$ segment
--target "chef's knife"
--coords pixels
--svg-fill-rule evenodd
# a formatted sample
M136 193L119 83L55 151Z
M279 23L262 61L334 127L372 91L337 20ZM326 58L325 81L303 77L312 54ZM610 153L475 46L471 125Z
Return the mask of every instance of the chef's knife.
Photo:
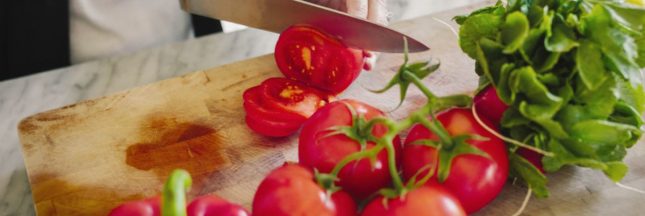
M429 49L426 45L412 38L390 28L331 9L299 0L180 0L183 10L195 14L233 22L273 32L280 33L288 27L295 24L309 24L339 38L348 46L372 51L396 53L403 52L403 37L407 39L410 52L424 51Z

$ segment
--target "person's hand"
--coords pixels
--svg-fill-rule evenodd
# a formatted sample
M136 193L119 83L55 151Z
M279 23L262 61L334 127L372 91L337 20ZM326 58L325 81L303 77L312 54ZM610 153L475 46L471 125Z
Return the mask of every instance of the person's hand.
M327 7L345 12L351 15L370 20L370 21L382 24L387 24L388 20L388 12L386 6L386 0L307 0L307 1Z

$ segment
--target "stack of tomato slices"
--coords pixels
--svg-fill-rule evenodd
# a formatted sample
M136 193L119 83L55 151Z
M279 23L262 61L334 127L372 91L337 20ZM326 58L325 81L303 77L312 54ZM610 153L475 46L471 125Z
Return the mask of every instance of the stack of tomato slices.
M245 120L250 129L265 136L276 137L288 136L297 131L304 122L308 118L318 109L333 100L334 96L345 90L358 76L363 68L368 68L366 61L368 54L363 51L347 47L337 39L309 26L292 26L281 33L276 46L274 55L277 66L286 78L269 78L260 84L245 91L243 96L246 115Z

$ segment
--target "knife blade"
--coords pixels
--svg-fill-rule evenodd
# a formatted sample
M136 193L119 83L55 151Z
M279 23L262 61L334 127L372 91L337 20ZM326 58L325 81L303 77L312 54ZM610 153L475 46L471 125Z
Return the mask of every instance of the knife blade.
M311 25L339 38L348 46L372 51L394 53L403 53L404 38L406 38L410 52L417 52L429 50L427 46L411 37L382 25L348 15L348 14L300 0L180 0L182 9L190 13L233 22L273 32L280 33L288 27L295 24L306 24Z

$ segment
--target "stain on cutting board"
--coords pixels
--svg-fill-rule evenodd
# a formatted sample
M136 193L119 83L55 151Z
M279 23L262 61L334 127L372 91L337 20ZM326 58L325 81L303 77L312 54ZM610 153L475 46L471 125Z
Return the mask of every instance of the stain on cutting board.
M196 122L179 122L174 118L167 118L151 116L141 124L139 136L143 142L134 143L129 145L125 152L126 156L126 164L135 168L147 171L152 169L163 182L173 169L181 168L186 170L192 175L195 186L200 187L204 178L221 167L226 166L229 162L222 144L225 140L216 129L206 123Z

